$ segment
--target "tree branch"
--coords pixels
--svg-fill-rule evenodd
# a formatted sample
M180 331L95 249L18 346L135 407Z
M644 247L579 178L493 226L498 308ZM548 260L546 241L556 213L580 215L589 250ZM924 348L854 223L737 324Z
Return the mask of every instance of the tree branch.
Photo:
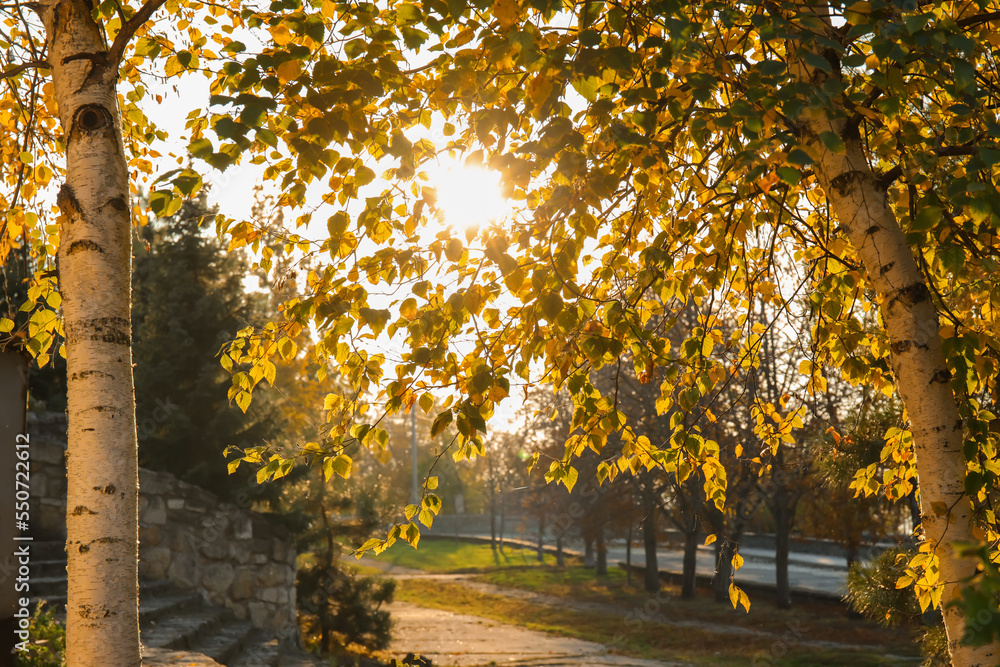
M992 12L971 16L957 21L958 27L965 28L975 27L984 23L990 22L996 19L1000 19L1000 12Z
M938 157L965 156L973 156L979 154L979 147L977 143L970 142L959 146L946 146L935 148L932 152ZM882 189L886 189L897 179L902 175L902 167L898 164L877 177L877 182Z
M4 80L16 76L26 70L33 68L51 68L48 62L44 60L36 60L34 61L26 62L4 71L0 75L0 80Z
M118 33L108 53L108 63L117 68L124 53L125 48L138 29L149 20L153 13L164 4L167 0L147 0L128 22L124 24Z
M869 93L865 100L861 103L860 107L865 108L871 108L872 105L884 92L882 88L875 86ZM844 133L856 131L859 127L863 116L860 112L855 112L848 121Z

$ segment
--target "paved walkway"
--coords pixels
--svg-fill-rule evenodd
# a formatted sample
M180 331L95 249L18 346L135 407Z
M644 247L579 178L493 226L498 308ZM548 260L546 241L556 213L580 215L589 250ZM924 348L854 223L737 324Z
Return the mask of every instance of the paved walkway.
M399 657L411 652L429 657L436 667L474 667L496 665L518 667L590 665L602 667L684 667L687 663L645 660L612 654L607 646L593 642L549 634L466 614L427 608L401 602L395 602L387 607L393 619L393 639L388 650ZM432 574L419 570L397 566L370 558L363 558L361 563L381 570L388 576L398 579L428 579L458 583L496 594L520 594L525 592L470 581L468 575Z
M388 608L394 620L393 641L389 650L400 655L411 651L430 658L435 666L467 667L493 665L509 665L518 667L583 665L629 667L662 667L686 664L651 661L610 654L606 646L592 642L551 635L489 620L474 616L420 607L405 603L393 603Z

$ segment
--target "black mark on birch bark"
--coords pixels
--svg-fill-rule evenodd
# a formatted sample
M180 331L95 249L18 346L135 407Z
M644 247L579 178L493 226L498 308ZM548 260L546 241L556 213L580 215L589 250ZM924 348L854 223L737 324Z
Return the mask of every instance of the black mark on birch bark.
M895 355L900 355L906 353L910 349L912 345L912 341L908 340L894 341L890 346L891 352Z
M126 541L122 538L104 537L85 543L81 543L79 546L79 553L87 553L90 549L90 545L97 543L98 544L110 544L123 543Z
M96 620L109 617L115 615L111 610L101 605L81 605L79 613L80 617L89 620Z
M864 176L863 172L856 170L852 170L843 173L835 177L831 180L831 185L837 192L840 196L846 196L855 182L860 182Z
M929 384L942 383L948 383L951 379L951 373L946 369L939 369L932 377Z
M109 412L113 412L117 410L114 406L104 405L99 405L90 407L84 409L84 411L89 411L91 410L100 413Z
M911 340L899 340L901 341L896 341L890 344L890 349L894 355L899 355L903 354L914 348L925 350L929 349L926 344Z
M80 251L88 250L104 254L104 248L90 240L78 240L71 243L66 253L68 256Z
M110 317L105 317L75 322L65 322L66 342L78 342L86 340L99 341L126 346L131 344L130 322L126 318Z
M897 290L889 302L890 307L898 301L907 307L912 307L928 300L932 297L927 287L921 280Z
M71 221L81 217L81 210L77 200L72 186L64 183L61 187L57 195L57 204L61 212Z
M90 515L96 515L97 513L82 505L74 508L71 513L74 516L80 516L85 514Z
M92 376L98 376L111 378L115 376L103 371L97 370L90 370L77 373L74 373L69 376L69 381L81 380L86 379Z
M112 198L102 206L104 207L109 206L121 212L128 212L128 203L125 195L121 195Z

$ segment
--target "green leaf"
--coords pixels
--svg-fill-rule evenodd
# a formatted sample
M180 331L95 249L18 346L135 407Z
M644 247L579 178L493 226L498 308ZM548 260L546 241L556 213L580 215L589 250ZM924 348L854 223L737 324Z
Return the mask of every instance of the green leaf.
M601 43L601 35L597 31L590 29L580 31L579 37L580 41L584 46L589 47L596 46Z
M985 476L981 473L972 471L967 474L964 484L966 494L972 498L975 498L984 486L986 481Z
M539 298L539 306L546 320L550 323L554 323L563 309L563 301L558 292L552 291L544 294Z
M203 159L214 152L213 144L208 138L202 138L191 142L189 145L188 150L191 155L196 158Z
M775 170L777 174L782 181L792 186L797 185L801 179L801 172L797 169L790 167L779 167Z
M264 143L272 147L276 148L278 144L277 136L272 131L265 128L256 128L256 137Z
M979 146L979 155L980 159L988 168L1000 163L1000 150L984 146Z
M820 137L825 146L831 151L838 154L846 153L846 147L842 138L833 132L827 131L820 132Z
M803 53L802 58L808 65L816 69L818 69L828 74L832 74L832 69L829 61L821 55L807 51Z
M790 164L805 166L813 164L812 158L803 150L799 148L794 148L789 152L787 160Z
M942 218L943 211L940 207L932 205L928 205L921 208L918 213L915 220L911 223L911 229L915 231L924 231L932 228L938 224Z
M432 424L431 431L431 438L435 437L441 434L452 421L453 417L451 410L445 411L439 414Z
M955 81L957 91L962 92L971 87L975 86L976 69L974 65L964 59L954 58L952 64L954 69Z
M571 82L574 89L589 102L595 102L598 97L598 92L603 84L602 80L596 77L574 77Z

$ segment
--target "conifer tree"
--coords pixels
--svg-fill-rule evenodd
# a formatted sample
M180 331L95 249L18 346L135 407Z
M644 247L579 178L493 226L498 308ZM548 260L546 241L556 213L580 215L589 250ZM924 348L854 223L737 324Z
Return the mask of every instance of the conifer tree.
M203 221L212 214L203 198L185 204L173 218L154 221L141 231L141 243L136 244L133 295L134 349L140 465L171 472L226 497L244 484L242 478L229 477L223 452L230 445L243 449L262 444L280 429L280 419L273 405L265 401L246 415L227 400L228 375L219 364L219 349L241 329L260 320L267 314L267 294L246 292L244 282L250 269L240 253L227 254L221 244L207 233Z

